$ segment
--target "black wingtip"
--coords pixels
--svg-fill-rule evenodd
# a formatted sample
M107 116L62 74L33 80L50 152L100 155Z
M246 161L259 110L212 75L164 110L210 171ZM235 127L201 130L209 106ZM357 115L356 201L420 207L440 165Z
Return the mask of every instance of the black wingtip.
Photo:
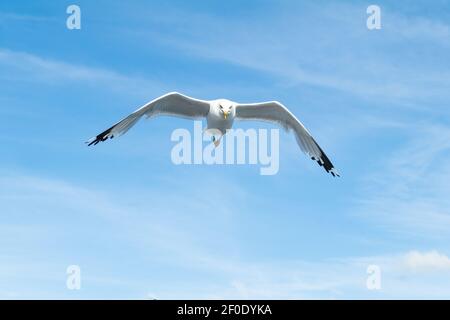
M320 157L318 160L316 157L312 157L312 160L316 161L319 165L325 169L327 173L329 173L334 177L340 177L339 173L336 170L334 166L331 162L327 156L316 142L314 141L320 152Z
M99 136L96 136L96 137L86 142L89 145L87 146L96 145L100 142L106 140L106 139Z
M93 138L85 142L89 145L87 146L96 145L100 142L102 142L108 139L109 137L110 139L114 138L114 135L110 135L111 129L111 128L105 131Z
M321 160L317 160L317 163L324 168L326 172L331 174L334 177L340 177L339 173L338 173L333 165L326 155L322 152L320 159Z

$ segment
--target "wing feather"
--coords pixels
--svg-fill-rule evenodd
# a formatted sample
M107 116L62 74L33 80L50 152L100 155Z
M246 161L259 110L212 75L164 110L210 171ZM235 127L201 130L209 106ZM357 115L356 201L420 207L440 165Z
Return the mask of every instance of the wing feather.
M208 114L210 106L209 102L189 97L176 92L172 92L162 96L149 102L109 128L86 142L89 146L93 144L95 145L99 143L115 136L121 135L125 133L140 120L141 117L145 115L148 118L160 115L167 115L192 119L196 119L204 117Z
M309 156L328 172L335 176L340 176L327 156L302 123L282 104L276 101L271 101L267 102L248 104L238 104L236 107L236 119L241 120L250 120L265 121L277 124L288 130L293 130L295 134L297 142L303 152Z

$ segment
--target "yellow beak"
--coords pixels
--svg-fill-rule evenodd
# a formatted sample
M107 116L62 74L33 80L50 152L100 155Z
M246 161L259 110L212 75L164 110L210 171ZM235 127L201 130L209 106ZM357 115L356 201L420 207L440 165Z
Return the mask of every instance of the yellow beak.
M227 117L229 114L229 112L224 112L223 115L224 115L224 119L227 119Z

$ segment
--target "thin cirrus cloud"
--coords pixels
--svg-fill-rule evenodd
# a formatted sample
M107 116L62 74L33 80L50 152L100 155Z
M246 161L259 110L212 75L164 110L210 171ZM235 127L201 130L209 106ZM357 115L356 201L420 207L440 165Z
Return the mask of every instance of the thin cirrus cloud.
M292 237L292 243L283 243L282 248L296 254L269 262L246 251L245 241L236 236L240 218L252 219L249 228L259 228L256 222L267 214L254 209L261 200L260 195L244 192L253 189L250 181L219 179L205 182L197 176L180 183L156 183L157 188L113 188L118 184L153 184L159 173L155 171L142 178L141 172L125 171L134 178L126 180L126 175L106 177L102 186L85 186L78 172L93 173L86 163L65 153L62 146L55 148L57 162L64 164L62 169L51 168L52 175L60 175L60 179L39 176L40 167L30 165L28 173L0 177L0 195L3 215L1 229L9 240L2 243L1 295L38 297L40 293L32 290L44 284L56 284L59 297L67 295L64 285L64 267L80 258L87 281L119 286L128 296L141 296L148 292L159 298L194 298L205 297L244 298L292 298L401 297L448 296L450 286L439 278L448 270L447 230L450 226L450 204L447 200L450 168L447 164L450 136L444 119L434 119L428 114L442 106L449 96L448 26L442 22L383 11L383 30L370 33L365 26L365 6L308 5L307 10L299 12L292 3L286 10L275 9L264 21L258 9L239 16L221 16L217 14L167 11L164 16L146 16L144 21L157 19L157 26L140 31L131 23L125 42L145 36L147 41L136 41L139 51L157 50L175 49L178 64L208 61L207 65L233 64L246 73L241 85L230 86L230 96L239 90L253 96L274 90L295 103L304 93L321 104L337 103L338 112L318 116L324 131L313 129L336 142L330 145L340 151L335 160L348 168L346 178L338 182L346 192L342 207L329 198L336 224L348 213L357 212L360 224L373 226L379 233L363 236L368 242L383 239L387 246L375 249L366 257L347 249L322 253L332 258L321 261L305 257L306 252L295 252L300 241L311 242L311 252L318 251L311 239ZM147 100L157 92L167 91L168 86L151 78L144 78L96 66L94 50L90 66L64 61L59 52L37 53L30 47L21 52L0 48L0 79L20 93L1 99L22 99L28 83L46 85L54 92L77 85L108 89L107 99L117 92L137 95ZM382 291L378 293L365 289L366 269L369 264L380 264L383 274ZM221 83L204 79L195 91L204 94L223 93L222 83L234 81L219 73ZM297 196L286 191L282 199L293 213L298 211ZM414 103L422 108L426 117L418 117L409 110L398 107ZM373 113L361 97L378 106L387 105L380 114ZM80 163L72 179L64 159ZM24 125L25 141L23 150L30 150L30 127ZM221 194L211 191L219 180L226 191L226 202ZM116 292L93 291L93 297L118 297ZM317 211L310 219L327 218L328 212ZM120 268L122 263L133 263L133 273ZM35 101L42 117L54 119ZM256 75L248 69L266 74L262 84ZM89 109L107 122L109 115ZM184 288L176 278L178 274L187 279ZM79 103L61 90L57 95ZM131 58L127 63L136 63L136 71L142 65ZM30 18L9 16L19 22ZM357 193L345 186L349 180ZM367 156L361 157L362 147L367 148ZM313 198L311 208L317 208L317 199ZM249 237L258 238L257 234L245 231ZM293 157L299 154L292 142ZM63 113L60 122L67 128ZM108 163L120 160L107 157ZM361 179L354 184L351 176ZM97 92L85 99L95 99ZM278 184L285 187L289 179ZM80 130L78 122L72 131ZM326 225L323 219L316 224Z
M0 48L0 70L5 71L0 74L0 80L4 81L37 82L41 84L64 86L69 86L75 83L80 86L98 89L116 94L121 94L127 96L136 96L141 101L148 101L156 96L169 91L173 91L174 87L164 80L136 75L122 73L113 69L103 68L93 66L77 64L72 62L47 57L28 52L15 51L5 48ZM202 95L206 92L225 92L234 93L244 91L244 89L231 83L226 85L215 85L209 82L204 82L200 87L191 85L188 83L181 85L184 92ZM261 91L260 87L253 87L253 91ZM248 90L252 86L248 86L245 90Z
M157 81L122 74L113 70L80 65L43 57L31 53L14 51L4 48L0 48L0 68L10 72L4 72L3 74L8 75L9 80L46 82L50 84L55 84L75 82L87 86L105 89L109 91L119 91L133 94L148 98L148 92L149 88L155 90L164 86ZM7 79L0 76L0 79Z
M182 231L189 225L184 223L180 226L176 224L164 225L159 217L158 194L130 207L120 203L121 196L114 191L98 191L65 181L15 173L1 176L0 185L4 212L15 213L16 218L33 213L33 218L17 221L17 227L12 220L8 229L9 235L18 241L5 244L4 253L22 251L32 247L35 253L21 258L9 256L8 269L1 272L0 281L7 284L2 295L6 297L13 295L18 297L39 296L32 288L34 282L60 288L52 294L68 295L63 286L63 277L57 278L58 268L64 265L67 259L79 261L82 253L82 266L91 266L91 260L104 260L106 264L84 270L83 277L89 285L112 286L135 296L144 291L153 292L152 296L163 298L341 298L368 297L420 297L434 292L437 281L442 285L439 275L449 269L450 261L446 255L438 251L421 251L413 250L399 255L330 259L322 261L304 261L285 259L274 263L222 255L212 241L201 241L202 234L194 235ZM180 286L170 290L139 276L161 266L210 274L215 279L213 287L205 278L194 280L201 288L194 293L190 287ZM117 253L125 260L124 245L136 261L147 258L151 261L135 267L136 278L128 273L105 273L110 256L108 243L101 240L104 236L111 240L111 234L119 235L121 246ZM366 269L369 264L377 264L381 266L383 291L378 293L367 290L365 283L367 276ZM93 242L92 249L85 247L81 253L67 251L74 235L78 241ZM186 202L178 200L184 205L183 215L191 216L196 214L197 208L186 208ZM215 212L215 221L226 218L233 211L231 207L229 212ZM408 284L408 291L403 290L400 277L406 277L411 280ZM23 277L17 272L27 274L27 286L22 288L20 282ZM46 259L38 254L43 247L52 259ZM163 216L176 218L167 207ZM48 246L47 242L58 239L59 246ZM49 290L42 290L45 298L53 297ZM70 231L63 222L68 219L72 221ZM16 273L12 272L15 263L21 266ZM107 297L118 297L112 290ZM36 241L36 235L43 232L42 236ZM221 223L221 229L226 228L226 224ZM28 264L26 257L34 261ZM424 287L422 281L428 281ZM438 294L446 294L441 290Z
M431 250L433 251L426 252L412 251L407 253L404 257L405 265L410 269L414 271L424 271L445 270L450 271L450 258L444 254L440 253L435 250Z
M393 232L405 233L415 237L419 236L427 238L444 238L449 236L446 231L450 229L450 203L447 196L449 189L448 183L450 176L450 167L445 159L450 158L450 132L446 126L430 123L413 126L409 131L414 132L408 142L391 152L390 156L380 163L380 170L366 176L362 181L364 194L356 202L358 215L385 227Z
M364 97L378 96L379 99L412 104L436 98L448 98L450 67L445 61L443 52L449 51L448 26L440 22L435 22L419 17L410 18L399 13L383 15L383 30L370 32L365 27L366 14L363 6L341 5L318 5L310 7L306 15L293 6L292 13L275 10L269 20L258 15L242 18L203 15L185 12L181 15L168 15L158 21L163 25L170 26L161 37L160 33L144 32L140 36L150 36L162 43L206 59L220 60L271 74L293 84L303 84L335 89ZM430 52L425 54L412 48L422 48L425 44ZM433 59L442 61L443 65L433 64ZM336 12L345 13L336 16ZM390 52L389 56L382 52Z

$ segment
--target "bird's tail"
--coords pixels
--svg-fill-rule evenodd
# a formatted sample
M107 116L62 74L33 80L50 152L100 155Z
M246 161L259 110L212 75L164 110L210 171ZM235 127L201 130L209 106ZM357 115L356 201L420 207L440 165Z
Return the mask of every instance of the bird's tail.
M203 131L203 133L209 136L211 136L211 139L215 146L216 147L218 147L223 136L223 133L218 129L211 129L205 128Z

